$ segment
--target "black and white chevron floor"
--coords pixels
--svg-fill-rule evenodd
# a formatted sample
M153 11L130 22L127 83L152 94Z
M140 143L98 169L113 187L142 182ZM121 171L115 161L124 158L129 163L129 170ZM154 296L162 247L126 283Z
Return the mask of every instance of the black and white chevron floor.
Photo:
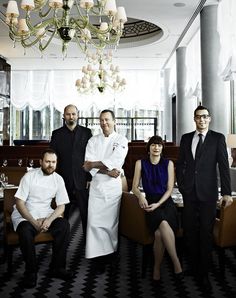
M149 267L145 278L141 278L141 258L142 250L141 246L125 238L120 237L119 261L117 265L117 270L112 273L110 267L103 275L94 275L89 261L84 258L84 245L82 237L82 228L78 214L75 212L71 219L71 227L72 235L68 251L68 260L67 265L68 269L74 272L74 278L70 281L65 282L58 279L52 279L47 276L48 265L50 261L51 251L50 245L37 245L37 251L39 266L39 270L37 287L33 289L25 289L21 288L20 283L24 270L24 266L19 249L15 249L13 260L13 275L9 281L5 277L6 264L1 264L0 273L0 297L4 298L11 297L38 297L42 298L47 297L109 297L113 298L140 297L148 298L155 297L168 297L173 298L177 297L196 298L200 297L229 298L236 298L236 255L235 250L228 249L226 253L226 272L224 281L220 275L217 254L214 250L213 257L213 263L210 278L213 288L212 293L205 295L190 276L186 276L180 285L174 278L172 268L168 257L165 257L162 269L162 281L160 287L155 287L151 281L151 269ZM2 244L2 213L0 216L0 235ZM1 244L0 257L2 258L3 249Z

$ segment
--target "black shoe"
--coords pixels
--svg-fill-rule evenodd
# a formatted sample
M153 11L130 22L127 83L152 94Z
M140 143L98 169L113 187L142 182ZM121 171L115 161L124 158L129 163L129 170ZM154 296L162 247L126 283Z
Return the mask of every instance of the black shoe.
M161 283L161 279L155 280L156 279L152 279L152 285L155 287L160 287Z
M22 283L22 286L25 288L32 288L36 287L37 281L37 274L35 273L25 273L24 276Z
M180 273L174 273L175 280L178 282L179 282L183 281L184 277L184 273L182 272L178 272Z
M204 276L198 281L200 282L200 286L202 290L202 291L207 293L211 292L212 288L212 286L208 277L209 276Z
M61 279L65 281L71 280L73 277L74 276L73 273L70 272L63 268L58 268L60 269L50 269L49 272L49 276L52 278L56 278Z

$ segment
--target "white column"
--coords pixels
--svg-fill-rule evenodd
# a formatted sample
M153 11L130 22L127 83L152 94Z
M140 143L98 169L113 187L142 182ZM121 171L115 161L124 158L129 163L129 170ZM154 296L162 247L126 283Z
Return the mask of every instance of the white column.
M163 138L166 138L167 141L172 141L172 99L170 96L169 92L170 76L170 69L168 68L163 70L163 92L164 104L163 123Z
M179 144L181 137L184 133L189 132L193 130L193 112L194 110L192 101L186 97L186 75L187 71L185 57L186 59L186 47L179 47L176 51L176 79L177 85L176 92L177 90L176 97L176 105L177 109L176 114L176 144Z
M202 105L206 106L210 111L212 117L211 126L210 124L211 129L224 133L226 135L229 131L230 103L230 98L226 94L225 89L227 86L227 84L223 82L218 73L218 66L220 50L220 44L219 35L217 31L217 12L218 4L211 5L205 6L201 12L200 17L201 41L201 52L202 74Z

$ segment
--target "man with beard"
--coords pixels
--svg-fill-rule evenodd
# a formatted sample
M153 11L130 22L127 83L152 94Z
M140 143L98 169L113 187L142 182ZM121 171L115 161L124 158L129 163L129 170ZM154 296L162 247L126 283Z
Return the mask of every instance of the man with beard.
M66 257L70 234L70 226L67 219L63 218L63 213L65 209L65 204L69 204L69 200L63 179L60 175L55 172L57 163L57 155L52 149L48 149L43 152L40 162L41 167L30 171L23 176L20 182L19 187L15 195L16 202L12 215L12 219L14 230L18 233L19 239L20 247L25 263L25 271L22 285L26 288L32 288L36 286L37 280L37 268L36 255L34 242L34 238L38 233L48 231L53 235L52 256L49 272L50 276L66 280L70 279L72 276L66 269ZM56 208L52 209L51 205L53 198L55 198Z
M70 200L70 204L67 205L64 214L65 218L69 218L70 213L75 207L79 208L83 228L84 238L86 234L88 202L88 190L87 186L88 182L91 178L90 174L85 172L82 167L84 162L85 150L88 141L92 135L91 130L87 128L77 124L78 118L78 108L71 104L64 107L64 125L60 128L53 131L50 144L50 147L56 151L58 158L58 163L57 172L63 177Z

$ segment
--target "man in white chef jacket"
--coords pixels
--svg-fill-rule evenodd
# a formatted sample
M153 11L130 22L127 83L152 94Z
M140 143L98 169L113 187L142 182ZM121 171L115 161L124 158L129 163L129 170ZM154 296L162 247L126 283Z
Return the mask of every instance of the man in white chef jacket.
M122 187L121 176L122 168L128 149L128 140L123 136L115 132L115 116L113 111L109 110L103 110L100 115L100 124L102 133L90 138L87 145L86 150L84 167L85 171L89 171L92 176L89 193L88 220L85 257L93 260L98 273L104 272L108 257L117 251L118 241L118 228L120 203L122 192Z
M62 216L65 209L65 204L69 204L69 200L63 179L60 175L55 172L57 163L57 156L55 151L49 148L44 151L40 160L41 167L28 172L23 176L20 182L19 187L15 195L16 203L11 217L15 231L18 233L20 246L25 264L25 269L22 286L26 288L32 288L36 286L37 280L37 273L38 269L34 241L34 237L40 232L45 232L49 231L53 236L52 255L49 272L50 276L64 280L71 280L72 276L71 272L66 270L66 261L67 247L69 243L70 235L70 226L68 221ZM53 198L55 198L56 208L52 210L51 203Z

